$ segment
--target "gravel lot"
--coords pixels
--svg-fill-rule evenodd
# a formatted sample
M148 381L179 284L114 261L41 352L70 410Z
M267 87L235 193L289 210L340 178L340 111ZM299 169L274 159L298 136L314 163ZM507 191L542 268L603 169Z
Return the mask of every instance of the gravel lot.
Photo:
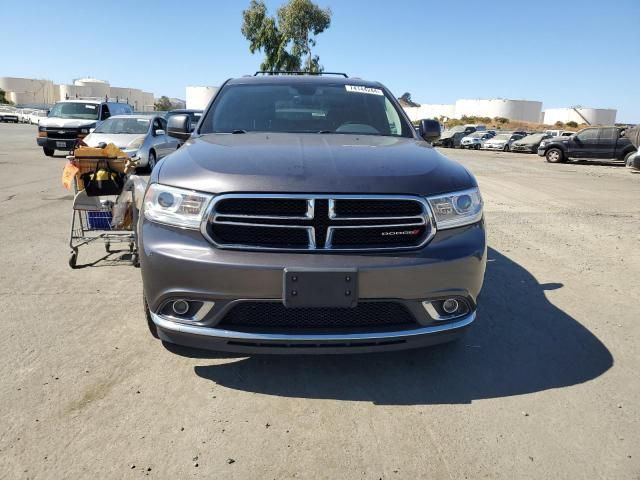
M443 150L476 173L484 195L491 250L478 319L466 337L455 344L411 352L337 357L201 357L182 350L170 351L148 334L142 311L140 272L101 247L80 250L79 263L99 261L89 268L69 269L67 240L72 195L59 183L64 158L46 158L35 144L35 126L0 124L0 303L1 315L0 361L0 479L142 478L346 478L369 479L460 478L585 478L640 479L640 336L638 283L640 276L640 177L620 167L601 165L552 165L535 155Z

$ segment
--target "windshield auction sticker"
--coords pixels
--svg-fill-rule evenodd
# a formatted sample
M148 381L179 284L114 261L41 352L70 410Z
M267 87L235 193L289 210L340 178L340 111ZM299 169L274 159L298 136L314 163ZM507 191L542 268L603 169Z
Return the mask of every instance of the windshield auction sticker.
M369 94L378 95L382 96L383 94L382 90L377 88L364 87L364 86L345 85L345 87L348 92L357 93L362 93Z

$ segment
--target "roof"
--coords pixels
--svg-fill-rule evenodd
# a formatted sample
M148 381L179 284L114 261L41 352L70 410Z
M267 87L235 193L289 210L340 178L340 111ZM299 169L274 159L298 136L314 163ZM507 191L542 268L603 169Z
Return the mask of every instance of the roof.
M111 119L117 118L138 119L150 119L157 116L158 117L162 117L162 115L154 114L156 115L144 114L122 114L118 115L114 115L109 117Z
M285 84L306 83L332 85L351 85L382 88L383 86L378 82L365 80L357 78L346 78L335 75L304 75L306 74L296 75L293 74L289 75L268 75L250 76L228 79L228 85L253 84Z

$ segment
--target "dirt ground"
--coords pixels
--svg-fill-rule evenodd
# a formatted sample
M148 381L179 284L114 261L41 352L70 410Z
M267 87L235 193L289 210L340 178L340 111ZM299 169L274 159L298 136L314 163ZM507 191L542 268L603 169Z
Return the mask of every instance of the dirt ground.
M478 318L466 337L457 343L424 350L357 356L301 357L214 357L166 347L148 334L142 311L140 272L122 259L126 251L108 255L98 246L80 252L79 262L92 265L73 271L67 265L71 195L59 183L64 158L46 158L35 144L35 126L0 124L0 378L0 479L254 478L399 479L431 478L640 479L640 247L640 176L616 166L571 164L552 166L536 155L443 150L476 173L485 199L490 245L488 268Z

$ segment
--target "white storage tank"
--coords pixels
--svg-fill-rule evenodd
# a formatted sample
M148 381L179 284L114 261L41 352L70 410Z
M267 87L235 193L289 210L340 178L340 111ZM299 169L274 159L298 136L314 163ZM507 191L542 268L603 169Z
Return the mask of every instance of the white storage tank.
M62 84L58 85L59 93L59 99L62 100L70 99L70 100L74 99L78 97L88 97L92 96L92 92L91 88L87 86L73 85L68 85Z
M211 86L186 86L186 109L196 109L203 110L218 90L219 87Z
M592 108L580 107L574 107L570 108L557 108L547 109L544 113L544 124L553 125L558 122L566 123L570 121L573 121L579 124L604 125L613 125L616 121L617 110L613 109Z
M33 104L46 105L54 103L59 99L58 94L58 90L51 80L37 79L31 79L15 77L0 77L0 88L6 92L7 99L15 104Z
M444 117L452 118L455 117L455 105L451 104L422 104L418 107L403 107L412 122L418 121L424 119L430 119Z
M497 117L503 117L512 120L536 123L540 121L542 108L542 102L526 100L494 99L461 99L456 101L455 110L455 115L457 119L463 116L477 116L494 118Z
M155 101L154 94L150 92L143 92L143 106L142 111L154 111L155 109Z
M110 96L110 86L108 82L103 80L87 77L87 78L74 79L74 85L81 86L89 87L91 92L89 96L98 97L106 97Z

